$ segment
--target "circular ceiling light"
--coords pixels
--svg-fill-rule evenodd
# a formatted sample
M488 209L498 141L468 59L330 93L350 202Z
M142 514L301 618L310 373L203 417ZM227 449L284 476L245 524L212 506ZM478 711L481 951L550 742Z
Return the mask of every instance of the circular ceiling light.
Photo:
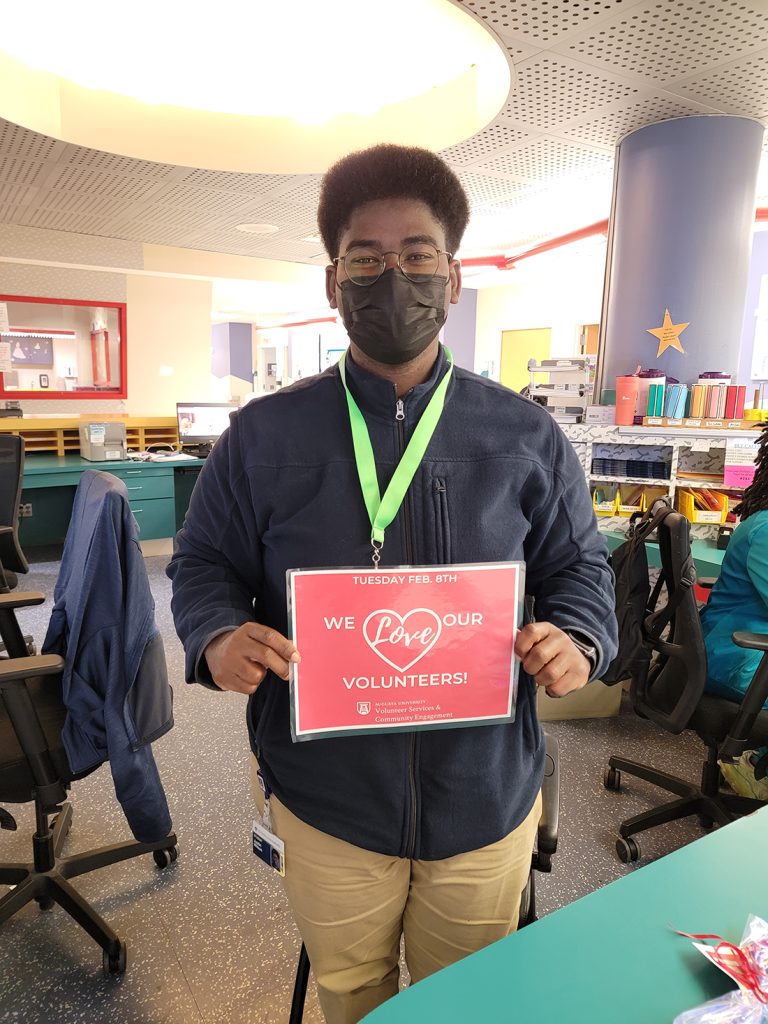
M374 6L354 0L334 0L331 7L313 0L295 0L290 4L218 0L213 17L202 17L181 0L134 0L128 18L124 8L94 0L73 0L66 6L52 0L40 0L34 5L13 5L4 13L0 50L0 115L32 129L77 144L140 158L189 166L262 173L318 173L343 154L384 140L441 149L472 136L491 121L508 99L512 72L507 49L481 20L449 0L391 0Z
M244 223L236 225L236 230L246 233L257 235L269 235L279 232L279 226L263 223Z

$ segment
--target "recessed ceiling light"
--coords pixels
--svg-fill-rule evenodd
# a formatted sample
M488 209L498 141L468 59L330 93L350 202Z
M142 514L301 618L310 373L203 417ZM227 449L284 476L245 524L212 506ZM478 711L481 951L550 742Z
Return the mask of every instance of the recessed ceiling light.
M323 239L318 235L310 235L302 238L301 240L308 243L317 244L321 244Z
M4 4L0 50L0 115L8 120L82 146L178 165L255 173L319 173L344 154L384 140L440 150L469 137L489 123L507 101L513 74L509 54L490 28L478 17L450 0L387 0L387 4L363 4L356 0L333 0L333 18L318 0L293 0L291 4L245 3L241 0L218 0L215 19L189 18L189 4L180 0L133 0L129 19L118 5L105 5L102 0L80 0L63 5L57 0L39 0L34 4ZM99 25L100 38L120 38L120 46L96 46L82 25ZM394 57L397 68L408 72L380 75L376 69L391 66ZM341 75L327 73L329 68L343 68Z
M279 227L275 225L264 223L244 223L236 225L236 229L243 232L258 235L270 235L279 231Z

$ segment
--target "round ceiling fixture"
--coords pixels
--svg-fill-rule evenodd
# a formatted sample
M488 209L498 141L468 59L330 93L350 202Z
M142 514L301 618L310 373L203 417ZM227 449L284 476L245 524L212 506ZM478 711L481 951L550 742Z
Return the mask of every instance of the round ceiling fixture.
M347 152L383 141L441 149L467 138L487 125L508 99L513 70L505 46L478 17L450 0L387 0L387 4L362 4L357 0L334 0L331 6L312 0L295 0L290 4L218 0L213 18L202 18L182 0L134 0L130 10L95 0L73 0L66 6L52 0L40 0L34 5L13 5L4 13L0 50L0 115L33 130L80 145L139 158L187 166L260 173L316 173Z
M278 226L265 223L244 223L236 225L236 230L246 233L257 235L271 235L276 233L280 230Z

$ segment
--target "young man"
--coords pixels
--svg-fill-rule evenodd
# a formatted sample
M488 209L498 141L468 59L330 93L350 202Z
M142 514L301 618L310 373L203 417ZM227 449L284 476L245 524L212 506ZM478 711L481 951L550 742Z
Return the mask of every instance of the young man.
M247 694L251 746L269 791L273 829L285 843L285 887L312 963L324 1012L331 1024L351 1024L397 991L399 940L404 935L408 967L414 981L514 931L539 814L545 747L534 707L537 685L558 697L581 687L612 659L616 644L612 579L581 467L570 444L545 410L495 383L454 366L438 424L380 553L382 566L525 560L527 593L535 600L536 622L520 628L516 647L523 669L513 724L290 742L288 664L301 658L286 635L285 572L292 567L371 566L371 526L357 473L344 385L337 366L236 412L200 475L170 568L176 627L186 649L187 679ZM351 155L332 168L324 179L319 211L320 231L332 262L327 269L327 299L339 310L350 338L345 377L369 431L381 488L385 487L449 363L437 337L451 303L459 301L462 274L455 253L468 219L467 199L457 178L439 158L427 151L386 145Z

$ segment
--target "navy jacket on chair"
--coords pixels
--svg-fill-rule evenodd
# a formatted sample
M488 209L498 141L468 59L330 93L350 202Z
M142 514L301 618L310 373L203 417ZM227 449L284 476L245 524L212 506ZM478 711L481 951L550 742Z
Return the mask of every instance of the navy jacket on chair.
M155 624L153 600L139 542L138 529L129 506L125 484L110 474L88 469L82 476L77 490L54 596L55 604L42 651L64 657L63 693L67 714L62 739L73 774L81 774L109 760L116 792L134 837L143 843L158 840L171 832L171 817L150 744L173 726L172 700L161 637Z

